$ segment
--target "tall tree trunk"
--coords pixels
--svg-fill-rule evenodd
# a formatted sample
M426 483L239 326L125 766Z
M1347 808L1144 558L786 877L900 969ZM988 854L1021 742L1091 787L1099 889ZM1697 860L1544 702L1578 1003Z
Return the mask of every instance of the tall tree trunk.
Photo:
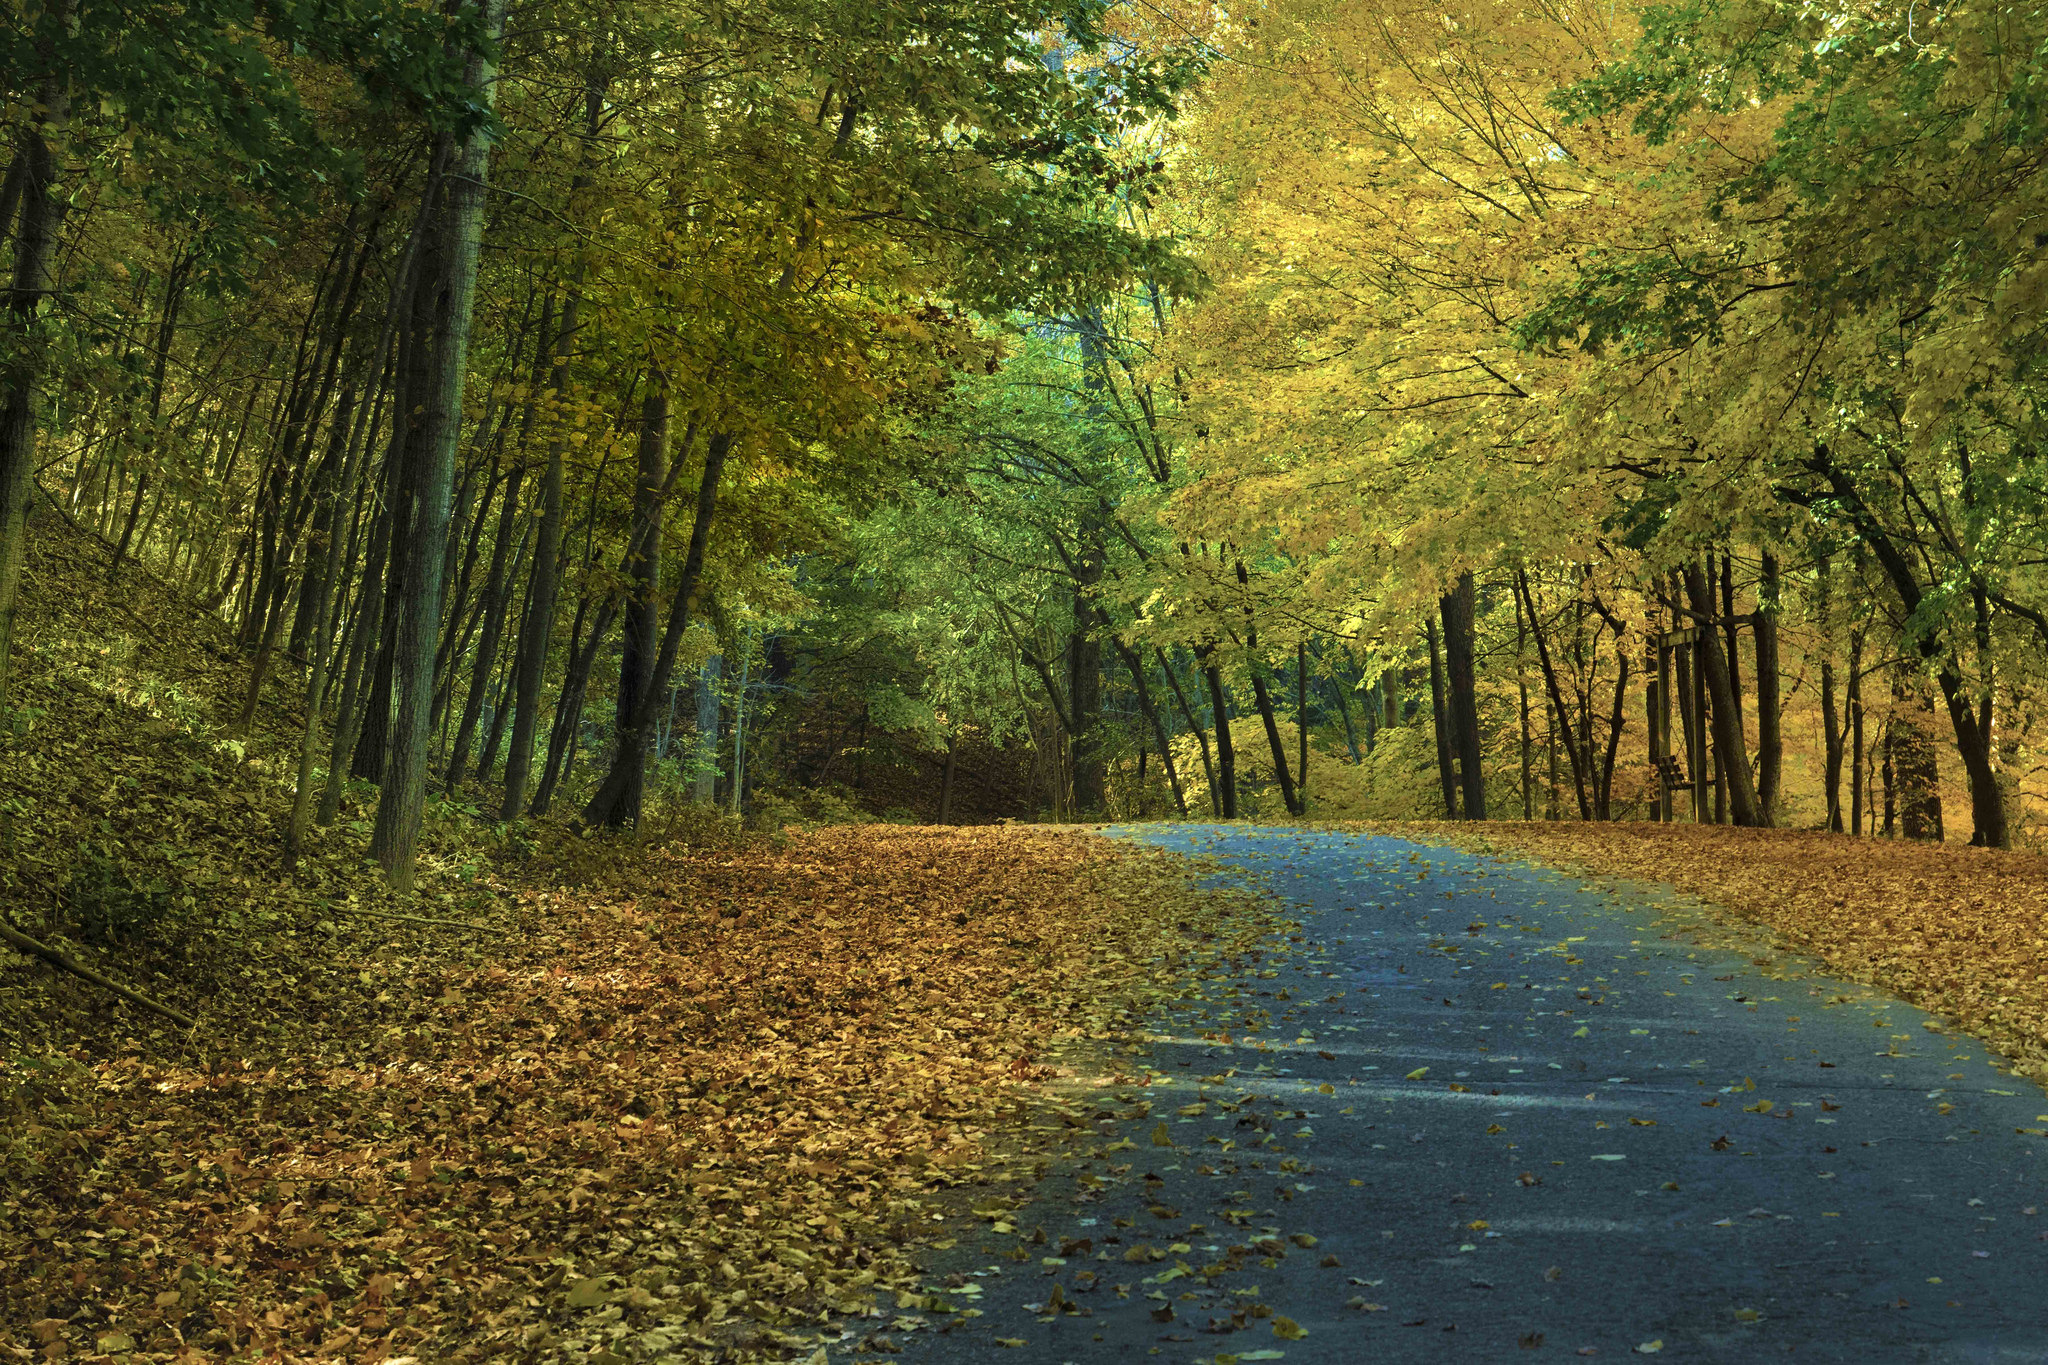
M587 641L578 636L585 608L589 605L587 599L579 608L578 619L572 624L569 662L556 704L546 761L528 813L537 817L546 814L558 785L565 779L576 743L589 679L598 653L616 610L616 603L610 600L600 603Z
M1213 765L1207 733L1193 712L1176 672L1164 652L1163 648L1155 648L1155 654L1189 728L1197 739L1208 789L1212 816L1221 817L1222 809L1217 775Z
M1974 824L1972 843L2002 849L2010 846L2008 816L1993 761L1991 736L1980 727L1978 714L1967 692L1953 652L1946 647L1940 631L1930 629L1916 634L1910 643L1925 662L1931 665L1948 711L1957 747L1968 777ZM1808 467L1823 478L1852 517L1894 590L1909 621L1916 615L1925 597L1910 559L1876 518L1853 483L1834 465L1827 447L1816 446Z
M941 825L951 824L951 812L957 765L957 751L954 736L949 732L946 738L946 751L943 766L938 808L937 823Z
M1821 637L1820 696L1824 735L1824 765L1823 784L1826 807L1826 828L1838 834L1845 830L1840 791L1844 756L1844 736L1837 701L1837 682L1834 660L1834 606L1832 598L1831 564L1827 555L1821 555L1816 565L1817 601Z
M1594 818L1589 792L1587 768L1590 755L1573 732L1570 713L1533 600L1533 596L1525 571L1516 570L1515 587L1521 596L1531 632L1536 641L1541 669L1551 702L1553 715L1552 767L1551 784L1553 793L1557 786L1555 743L1561 739L1570 763L1581 820L1590 821Z
M1475 623L1476 589L1472 573L1461 574L1453 591L1444 596L1440 604L1443 621L1449 708L1461 775L1464 819L1479 820L1487 819L1481 742L1476 705Z
M1102 812L1106 801L1107 757L1102 719L1101 642L1092 624L1098 608L1091 594L1101 575L1100 556L1084 563L1076 582L1074 628L1069 644L1067 693L1072 746L1075 804L1078 811L1087 815Z
M1255 700L1269 744L1275 768L1276 779L1280 785L1284 806L1290 815L1298 816L1302 814L1299 795L1290 772L1286 747L1278 729L1275 710L1265 678L1255 660L1252 666L1252 682Z
M1429 658L1436 756L1439 770L1441 798L1446 817L1455 820L1459 815L1459 788L1455 765L1454 724L1447 704L1444 672L1436 620L1425 620L1425 632Z
M1766 824L1773 827L1779 825L1783 766L1782 707L1779 655L1779 623L1781 608L1781 581L1778 560L1768 551L1764 551L1754 634L1756 658L1756 701L1758 716L1758 795Z
M38 45L38 57L47 65L36 91L36 107L21 122L16 156L20 163L19 222L15 236L13 272L6 300L7 362L0 384L0 714L7 710L14 633L25 554L27 516L34 489L37 392L48 347L38 338L38 317L44 300L52 291L52 269L64 207L56 192L59 172L59 147L67 132L70 112L67 73L59 68L51 46ZM69 24L72 0L61 0L52 21L59 28Z
M1709 694L1713 739L1719 773L1726 782L1730 814L1735 825L1746 827L1767 827L1767 820L1759 805L1754 777L1749 763L1721 637L1712 627L1716 607L1712 584L1697 563L1688 563L1684 572L1688 594L1700 624L1701 662Z
M308 641L312 664L306 695L306 710L296 777L294 803L287 830L283 860L288 870L296 864L313 818L313 778L320 745L323 706L331 674L336 644L328 628L330 600L343 569L338 507L352 500L361 471L365 427L357 424L338 480L329 485L327 496L334 506L321 512L328 531L323 541L312 548L321 561L317 568L309 564L307 590L316 597L311 614L313 624ZM345 397L336 422L344 422L351 398Z
M1218 786L1222 797L1223 819L1236 819L1239 814L1235 781L1235 753L1226 693L1218 665L1206 661L1202 669L1210 699L1212 721L1217 747Z
M1153 701L1151 691L1146 681L1142 656L1112 631L1105 615L1103 626L1131 676L1140 708L1152 729L1180 817L1185 818L1189 812L1164 721ZM951 751L949 740L949 763Z
M1861 629L1851 629L1849 647L1849 674L1846 691L1846 702L1850 727L1851 796L1850 833L1858 837L1864 836L1866 740L1862 696L1862 654L1864 639Z
M723 469L734 440L730 433L719 432L708 443L688 550L651 678L636 707L629 733L623 736L609 773L580 816L584 826L617 828L638 819L637 797L644 777L644 765L681 638L687 628L708 545Z
M500 514L481 607L481 627L474 653L471 682L467 692L446 777L451 788L462 782L474 733L495 667L509 595L506 568L520 505L519 496L524 471L515 467L508 479L508 485Z
M1308 692L1307 682L1308 676L1305 642L1297 642L1297 706L1299 766L1297 777L1299 800L1305 815L1308 790L1309 766L1309 722L1307 702Z
M1522 799L1522 819L1533 820L1533 741L1525 660L1527 624L1520 596L1515 594L1517 636L1516 673L1520 735L1520 776Z
M559 431L552 436L542 480L540 518L527 597L514 663L514 701L501 818L509 821L521 815L531 770L548 653L557 609L561 571L566 433ZM552 386L557 402L564 400L568 387L568 348L574 344L581 300L573 291L565 302L556 339Z
M167 273L164 299L154 346L147 421L135 490L108 572L111 579L125 560L136 532L145 494L161 452L159 426L168 360L182 301L185 281L190 265L189 259L181 253L172 263Z
M615 743L621 747L636 741L643 706L651 703L660 623L657 600L663 532L662 504L668 466L669 406L666 379L658 373L651 373L642 405L627 572L630 584L623 614L623 635L614 716ZM616 813L605 822L617 828L638 822L643 793L645 752L630 764L624 791L616 798Z
M490 142L487 130L479 127L467 134L444 186L445 227L442 236L442 269L421 453L415 481L406 596L398 605L401 623L396 660L399 685L398 721L375 821L371 849L397 891L408 894L413 888L415 850L424 809L426 772L431 731L435 656L442 624L443 568L475 290ZM488 108L495 94L495 73L483 48L468 53L464 80ZM481 0L485 38L494 48L502 32L505 0Z
M1944 833L1936 751L1926 716L1927 700L1915 680L1903 676L1903 669L1893 675L1893 707L1887 729L1887 748L1893 782L1898 793L1899 823L1906 839L1941 842Z
M1353 765L1361 765L1363 757L1359 738L1352 715L1347 694L1348 690L1340 677L1333 676L1330 681L1332 695L1339 711L1346 738L1347 752ZM1368 712L1367 720L1371 718Z

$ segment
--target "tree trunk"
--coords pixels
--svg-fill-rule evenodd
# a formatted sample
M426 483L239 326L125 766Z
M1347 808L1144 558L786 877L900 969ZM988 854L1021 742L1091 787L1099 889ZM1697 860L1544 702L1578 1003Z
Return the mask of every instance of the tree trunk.
M1275 711L1266 681L1255 660L1252 666L1252 682L1255 699L1269 744L1285 807L1290 815L1301 816L1300 799L1290 772L1286 748L1278 730Z
M48 65L37 92L36 110L22 121L17 156L21 164L19 225L15 237L13 271L6 302L8 339L6 369L0 379L0 715L7 711L13 640L26 547L26 522L35 484L37 392L48 347L39 339L37 319L46 296L52 292L52 267L64 207L56 192L59 169L59 148L69 121L69 83L47 48L37 53ZM59 27L68 24L73 7L69 0L60 0Z
M1347 689L1339 677L1333 676L1331 680L1331 691L1339 712L1346 738L1347 751L1353 765L1361 765L1363 757L1359 738L1348 702Z
M1993 761L1991 736L1980 727L1978 715L1967 693L1952 651L1946 649L1938 631L1928 630L1915 635L1911 643L1924 661L1932 667L1949 714L1956 744L1968 777L1974 824L1972 843L1997 848L2010 847L2008 817ZM1925 598L1909 558L1877 520L1848 478L1835 468L1826 447L1817 447L1809 467L1826 480L1839 501L1847 508L1898 597L1906 618L1912 620Z
M1768 822L1759 805L1755 783L1745 747L1722 638L1712 627L1715 603L1712 585L1697 563L1688 563L1684 571L1688 594L1700 623L1701 662L1709 695L1713 738L1718 770L1727 787L1730 813L1734 824L1745 827L1767 827Z
M1817 561L1817 603L1821 636L1820 697L1824 735L1824 766L1823 783L1826 808L1826 827L1830 832L1843 833L1844 825L1840 788L1844 759L1844 735L1837 703L1837 682L1834 663L1833 613L1831 567L1828 557L1823 555Z
M937 819L939 825L951 824L951 812L957 764L957 753L954 735L949 733L946 737L946 753L943 767Z
M1893 675L1893 709L1887 729L1887 749L1893 784L1897 792L1900 827L1906 839L1940 842L1944 836L1941 795L1935 747L1926 716L1927 702L1916 681Z
M1533 739L1530 718L1529 693L1525 668L1527 624L1519 593L1515 597L1517 633L1516 672L1520 734L1520 775L1522 799L1522 819L1533 820Z
M1212 816L1220 816L1222 811L1217 774L1212 761L1207 733L1194 714L1178 677L1162 648L1155 648L1155 654L1189 728L1197 739L1209 794Z
M1297 642L1297 702L1299 766L1297 776L1299 802L1305 815L1309 772L1309 723L1307 703L1308 692L1307 685L1308 669L1306 657L1305 642Z
M579 608L578 619L572 625L569 662L556 704L545 765L528 813L535 816L546 814L558 785L565 779L577 737L591 670L617 607L609 600L599 604L588 640L579 637L583 614L589 604L587 599Z
M1106 801L1107 760L1101 714L1101 643L1091 625L1098 607L1086 592L1101 575L1098 567L1092 575L1077 581L1073 630L1068 649L1068 700L1073 759L1075 806L1083 814L1100 814Z
M1436 621L1432 619L1424 621L1429 658L1436 755L1440 778L1440 791L1446 817L1455 820L1459 815L1459 786L1456 773L1452 718L1447 705L1444 672Z
M1556 741L1561 738L1570 763L1581 820L1593 820L1586 768L1590 755L1585 752L1573 731L1569 711L1537 612L1525 571L1516 570L1515 587L1521 596L1531 632L1536 641L1541 669L1552 705L1553 723L1551 786L1554 793L1557 785L1555 749Z
M1151 692L1145 678L1142 656L1112 632L1110 638L1131 676L1140 708L1152 729L1179 814L1184 820L1189 812L1163 718L1154 704ZM1105 631L1110 628L1106 618L1103 623ZM949 741L949 763L951 751Z
M1463 814L1467 820L1487 819L1481 743L1476 704L1475 624L1476 590L1472 573L1461 574L1452 593L1443 596L1440 605L1443 620L1449 709L1462 782Z
M668 463L669 403L665 377L651 373L642 406L637 452L632 524L626 570L631 584L625 604L619 678L615 695L614 736L619 747L635 742L643 709L651 704L660 622L657 603L663 533L662 503ZM643 796L645 753L631 764L624 791L616 798L617 814L606 821L616 828L638 821Z
M1866 743L1862 697L1862 661L1863 631L1851 629L1849 649L1849 675L1846 692L1850 734L1851 794L1850 833L1858 838L1864 836Z
M1235 781L1235 754L1226 694L1218 666L1210 662L1204 666L1203 672L1209 695L1217 749L1218 783L1222 798L1223 819L1236 819L1239 814Z
M515 468L509 477L483 593L480 633L475 648L470 685L467 692L446 777L450 789L462 782L475 730L495 665L509 598L506 570L518 512L523 470Z
M584 826L618 828L639 818L638 797L644 777L646 756L658 717L658 701L665 695L676 652L688 623L708 544L722 472L734 439L722 431L708 441L693 526L684 564L651 678L639 699L628 735L623 734L610 771L580 817Z
M548 654L558 602L561 571L566 433L558 432L551 439L542 481L540 519L524 615L514 661L514 698L501 819L516 819L522 812L531 769ZM579 312L579 299L573 292L564 304L557 340L552 387L558 404L565 398L568 386L568 346L573 344Z
M474 300L490 142L487 129L472 129L457 154L443 190L445 218L434 343L419 460L412 488L413 518L406 552L409 563L405 597L398 604L401 626L395 663L400 696L396 729L370 848L397 891L409 894L413 887L415 850L424 809L426 772L431 731L435 657L442 624L443 575L455 460ZM482 48L468 53L465 81L488 108L495 91L495 74ZM505 0L482 0L482 22L487 41L495 46L502 31Z
M1758 796L1766 825L1776 827L1780 822L1783 757L1781 685L1779 658L1779 629L1781 585L1778 561L1767 550L1763 553L1758 608L1754 632L1756 659L1756 703L1758 715Z

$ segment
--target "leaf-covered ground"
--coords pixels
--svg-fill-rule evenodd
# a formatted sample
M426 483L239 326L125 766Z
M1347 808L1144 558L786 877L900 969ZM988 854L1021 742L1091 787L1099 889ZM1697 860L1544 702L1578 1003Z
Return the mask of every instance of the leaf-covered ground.
M0 908L16 927L200 1020L190 1032L0 946L0 1358L462 1360L773 1358L810 1354L825 1320L862 1326L909 1272L905 1250L971 1187L1029 1180L1013 1112L1039 1094L1054 1041L1109 1029L1264 925L1233 902L1193 890L1182 864L1072 831L862 827L774 837L744 834L712 817L670 822L635 841L580 839L555 826L493 827L448 804L431 809L418 899L394 903L362 861L369 791L358 789L289 875L279 852L302 706L295 666L282 662L250 721L240 718L250 663L213 620L132 566L110 578L102 545L48 517L32 540L16 716L0 730Z
M1665 884L1774 932L1841 975L1890 990L1991 1043L2038 1081L2048 1077L2048 857L1943 844L1855 838L1818 832L1629 822L1608 824L1495 822L1476 828L1446 823L1371 826L1429 842L1475 843L1583 873Z
M903 1251L935 1217L934 1191L1002 1171L990 1130L1021 1102L1048 1040L1123 1020L1200 958L1180 948L1206 909L1177 862L1074 832L865 828L808 834L785 846L620 858L590 890L521 893L478 952L408 925L352 967L369 1002L344 1031L271 1029L267 1042L227 1051L118 1016L106 1020L123 1041L89 1066L89 1087L54 1079L13 1140L0 1257L7 1266L3 1344L24 1357L62 1343L77 1358L556 1359L608 1351L617 1360L804 1351L824 1319L869 1313L875 1292L910 1275ZM316 1019L329 999L317 991L294 1003ZM257 988L289 993L275 961Z

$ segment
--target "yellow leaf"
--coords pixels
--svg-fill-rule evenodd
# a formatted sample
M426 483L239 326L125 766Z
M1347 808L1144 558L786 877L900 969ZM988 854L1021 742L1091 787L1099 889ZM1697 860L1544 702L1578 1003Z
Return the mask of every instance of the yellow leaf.
M1155 1127L1151 1135L1151 1144L1156 1147L1173 1147L1173 1142L1166 1124L1162 1120Z
M1289 1340L1302 1340L1308 1335L1307 1330L1301 1327L1293 1320L1284 1316L1276 1316L1273 1321L1273 1334L1280 1339Z
M1426 1066L1415 1069L1407 1074L1405 1079L1409 1081L1418 1081L1424 1078L1427 1074L1430 1068Z

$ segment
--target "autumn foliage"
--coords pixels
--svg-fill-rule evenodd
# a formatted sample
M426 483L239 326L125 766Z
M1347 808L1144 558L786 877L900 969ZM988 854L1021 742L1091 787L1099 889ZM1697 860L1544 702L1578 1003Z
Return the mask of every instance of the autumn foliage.
M1184 874L1162 856L1075 833L996 828L947 832L868 827L702 854L655 852L602 872L587 886L521 891L480 940L393 924L389 942L360 944L359 987L249 1011L266 1024L233 1048L136 1030L72 1082L52 1076L69 1105L17 1116L1 1257L9 1266L1 1341L103 1350L461 1360L620 1348L682 1360L715 1349L796 1347L829 1314L859 1314L910 1271L904 1256L935 1188L993 1173L1005 1144L998 1125L1054 1036L1110 1026L1172 980L1191 906ZM301 1010L331 1024L311 1037L290 1021ZM287 991L279 965L261 971L263 993Z

